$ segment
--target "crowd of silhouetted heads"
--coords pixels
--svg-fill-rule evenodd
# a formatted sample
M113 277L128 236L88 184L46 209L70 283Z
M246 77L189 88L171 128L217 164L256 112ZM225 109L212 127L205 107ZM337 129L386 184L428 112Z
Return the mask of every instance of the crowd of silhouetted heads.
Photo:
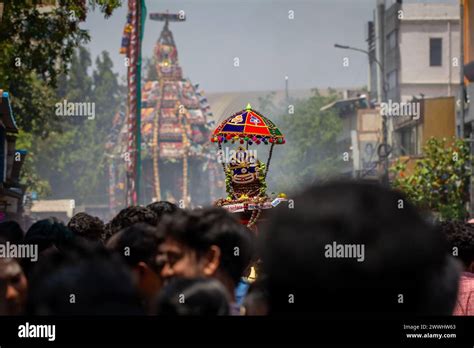
M25 231L14 221L0 222L0 242L4 251L13 247L34 247L38 257L9 257L0 253L0 315L155 315L159 316L294 315L360 317L364 315L474 315L474 226L464 221L433 222L420 213L400 192L371 183L338 181L312 186L291 197L293 205L283 204L263 212L257 227L250 229L234 214L217 207L182 209L169 202L154 202L147 206L128 206L107 222L82 212L75 215L66 223L53 218L37 221Z

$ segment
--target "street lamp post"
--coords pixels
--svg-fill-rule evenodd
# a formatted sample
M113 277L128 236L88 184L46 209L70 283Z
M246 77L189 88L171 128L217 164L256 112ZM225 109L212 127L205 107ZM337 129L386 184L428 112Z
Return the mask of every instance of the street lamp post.
M390 148L388 144L387 115L382 115L382 133L383 141L378 147L377 152L379 157L379 161L381 162L383 167L382 180L382 184L389 186L389 172L388 174L389 162L388 157L390 153ZM386 88L384 68L381 62L377 59L368 51L350 46L335 44L334 46L335 48L351 50L360 52L366 54L370 58L371 58L379 65L382 77L382 101L380 102L385 102L387 99L387 93Z

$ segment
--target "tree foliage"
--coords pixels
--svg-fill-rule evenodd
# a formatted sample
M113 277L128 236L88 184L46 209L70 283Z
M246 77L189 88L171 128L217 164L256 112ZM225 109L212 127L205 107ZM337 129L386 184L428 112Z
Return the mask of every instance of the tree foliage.
M92 86L89 75L85 74L82 79L68 79L66 76L70 68L73 70L78 67L77 62L87 58L86 56L78 57L74 55L75 48L89 40L89 33L79 27L80 22L84 21L89 10L97 8L107 17L122 4L122 0L86 0L72 1L66 0L50 1L54 6L40 6L46 1L30 0L4 0L4 10L0 27L0 88L10 92L13 110L20 132L17 141L17 148L29 150L21 175L21 182L28 186L28 190L37 192L41 196L57 193L58 186L52 175L41 175L41 167L56 173L58 177L62 177L67 167L73 163L80 167L78 160L80 143L94 144L99 148L99 142L90 140L95 131L90 123L86 126L87 130L78 130L80 123L55 116L55 104L62 98L66 97L76 100L84 101L84 94L91 95L91 89L87 90L87 86ZM66 174L62 180L67 183L66 187L74 187L76 181ZM71 148L70 144L76 142L76 152ZM79 173L79 169L75 168L70 170ZM88 154L85 147L82 154ZM90 59L84 63L90 65ZM69 150L71 158L67 159Z
M107 52L103 52L96 60L96 67L91 76L87 73L91 66L91 61L89 52L81 46L73 57L70 71L67 76L62 77L58 94L68 101L74 101L94 103L95 109L95 119L89 119L85 117L62 118L64 124L62 133L52 133L50 137L36 143L37 148L41 150L37 163L37 169L41 176L48 180L52 188L52 198L74 198L80 203L106 203L107 189L105 143L115 113L123 97L121 93L125 90L119 86L117 74L113 72L113 64Z
M275 106L274 102L274 98L276 94L274 91L269 93L262 97L258 97L258 110L265 115L269 114L273 114L277 107Z
M411 202L423 209L427 209L436 213L442 220L463 219L467 216L466 203L469 199L468 194L470 171L468 165L470 158L469 145L461 139L454 139L448 144L446 139L430 138L423 149L423 158L416 161L414 172L410 175L406 174L407 165L399 160L391 169L395 176L393 186L406 193Z
M51 115L54 111L54 102L52 89L56 88L58 76L66 72L69 66L74 49L81 44L89 40L88 31L79 28L79 23L86 19L88 8L99 7L106 17L111 15L112 11L122 3L118 0L84 0L76 1L60 0L58 6L54 6L47 9L37 6L41 1L31 0L5 0L3 17L0 23L0 88L9 91L12 97L12 106L18 124L24 131L45 137L52 131L61 131L61 126L57 119Z
M341 121L334 110L319 111L321 108L337 99L337 95L321 96L318 91L314 89L314 94L308 99L291 102L294 107L294 114L288 113L288 107L286 113L276 118L277 125L286 137L286 145L276 146L269 174L269 187L281 190L288 191L300 189L318 180L322 180L337 172L341 165L340 153L337 152L337 137L342 129Z
M37 147L33 145L36 144L34 136L30 133L25 132L20 129L16 144L16 149L24 149L29 150L22 167L20 183L26 186L28 191L33 192L37 192L40 197L45 197L51 194L51 186L49 182L43 178L40 177L37 171L36 164L39 153Z

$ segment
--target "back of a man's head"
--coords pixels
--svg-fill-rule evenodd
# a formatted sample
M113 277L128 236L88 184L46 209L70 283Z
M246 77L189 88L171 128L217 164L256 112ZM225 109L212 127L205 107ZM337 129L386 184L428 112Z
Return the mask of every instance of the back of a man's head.
M18 244L19 242L20 244L23 239L24 233L20 225L15 221L7 221L0 223L0 237L11 243Z
M108 237L120 231L137 223L144 223L148 224L152 226L156 226L158 222L158 218L155 212L146 207L140 206L129 206L129 207L122 209L109 223L107 227L109 235Z
M463 264L465 270L472 272L474 269L474 225L461 221L445 221L440 224L441 229L446 236L447 240L448 240L449 252L456 256Z
M216 280L207 278L175 278L168 283L160 293L157 299L156 308L156 314L162 316L220 316L229 315L230 311L229 304L230 300L223 285Z
M30 289L28 296L27 315L139 315L143 313L138 294L133 286L132 278L129 271L120 259L102 249L73 250L69 254L51 253L40 261L31 278Z
M69 248L76 246L76 240L73 233L59 220L53 217L52 217L35 222L30 228L29 228L24 238L23 243L37 246L38 254L38 258L41 259L43 255L55 250L61 250L66 253ZM24 268L25 274L29 275L31 271L35 266L37 262L32 262L31 258L24 258L22 261L22 267Z
M157 216L159 221L161 220L163 216L168 214L172 214L179 210L180 208L176 205L167 201L158 201L156 202L151 203L146 207L149 209L153 211Z
M365 313L388 313L450 314L455 302L457 288L458 270L446 250L446 244L441 232L420 217L415 209L401 193L377 185L361 182L335 182L324 185L312 187L294 198L294 208L280 207L274 209L271 219L260 240L263 254L263 265L269 297L270 312L274 314L291 312L310 313L345 313L359 316Z
M75 236L83 238L90 241L100 241L101 238L104 232L104 223L97 217L95 217L83 212L80 212L72 217L67 226L75 235Z
M38 247L40 252L54 245L61 244L63 241L72 239L73 235L69 229L60 221L54 217L50 217L36 222L32 225L30 227L26 233L24 239L24 243L38 244Z

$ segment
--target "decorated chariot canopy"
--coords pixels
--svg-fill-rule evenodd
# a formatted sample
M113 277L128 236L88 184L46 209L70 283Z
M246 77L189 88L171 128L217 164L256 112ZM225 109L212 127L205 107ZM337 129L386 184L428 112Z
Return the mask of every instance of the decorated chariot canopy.
M212 142L225 143L228 141L234 142L239 140L242 145L245 141L251 145L255 143L258 145L262 143L266 144L270 143L275 144L284 144L285 140L283 135L274 123L256 111L251 108L249 103L245 109L227 118L219 124L213 133L211 140Z
M286 195L281 193L276 197L269 197L266 192L267 187L266 180L274 146L284 144L285 140L284 136L275 124L269 119L247 105L247 107L222 121L212 134L211 141L217 143L221 162L225 175L227 197L217 200L215 204L231 212L247 215L247 220L243 219L248 227L252 227L259 217L262 210L274 207L286 199ZM257 155L257 151L251 149L250 146L262 144L270 145L268 156L266 163L262 162ZM237 148L233 150L230 158L223 160L223 146L228 146L237 142Z

